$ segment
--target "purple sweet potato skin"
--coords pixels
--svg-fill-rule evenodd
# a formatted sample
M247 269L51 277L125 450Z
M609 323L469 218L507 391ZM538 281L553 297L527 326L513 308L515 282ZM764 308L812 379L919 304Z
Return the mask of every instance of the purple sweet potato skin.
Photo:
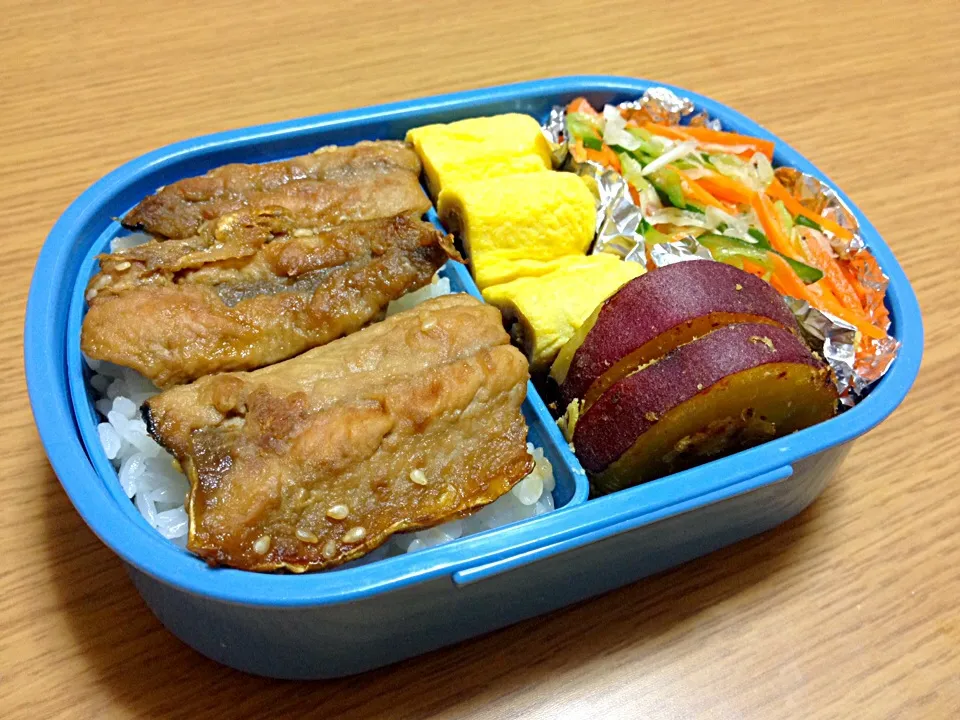
M723 327L677 349L659 362L621 380L608 389L580 419L576 427L573 440L578 458L588 471L600 472L626 452L662 415L728 376L770 363L802 363L818 369L823 365L792 332L768 324L739 324Z
M573 357L567 376L560 390L564 407L575 399L583 398L592 384L619 360L670 329L696 318L713 313L728 313L769 318L786 328L799 332L795 319L780 295L767 283L756 276L724 263L701 260L676 263L649 272L629 282L606 301L594 325Z

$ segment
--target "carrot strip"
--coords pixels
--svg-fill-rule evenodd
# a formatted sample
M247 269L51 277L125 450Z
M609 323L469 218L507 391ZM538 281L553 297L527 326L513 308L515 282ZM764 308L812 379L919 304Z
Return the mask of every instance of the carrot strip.
M785 259L774 253L770 253L769 257L776 271L769 282L782 294L805 300L812 306L822 311L827 312L851 324L867 337L877 339L884 339L887 335L874 325L861 313L843 306L827 287L823 285L823 280L805 286Z
M656 124L656 123L647 122L642 126L652 133L669 139L683 141L692 139L692 137L685 132L686 128L682 129L676 126L669 126Z
M570 153L577 162L584 162L586 158L586 149L582 142L582 140L578 138L573 138L573 141L570 146Z
M852 239L853 235L850 231L842 227L836 223L806 208L787 191L775 178L767 189L767 193L783 202L785 206L794 216L801 215L817 223L837 236L847 240Z
M746 259L742 259L743 270L756 276L762 279L767 279L767 277L770 273L770 271L763 267Z
M717 199L706 190L695 180L689 177L681 171L678 172L681 178L682 185L687 195L696 200L706 205L712 206L729 213L730 208L726 205Z
M696 179L702 188L719 200L742 204L750 204L755 192L744 184L718 173L711 173Z
M754 147L768 158L772 159L775 146L773 142L759 138L730 132L713 130L705 127L689 126L683 126L683 133L700 141L714 144L734 146L748 145Z
M805 247L807 257L810 262L824 273L824 279L838 300L846 307L863 314L864 310L856 291L845 275L837 262L832 255L827 240L821 233L812 230L803 233L802 237L806 240Z
M775 253L768 253L768 256L774 267L774 272L770 280L775 289L782 294L806 301L814 306L814 298L808 290L808 286L803 283L786 260Z
M854 268L852 267L850 262L847 261L842 263L838 263L847 280L855 290L861 305L865 310L869 311L869 297L867 288L861 283Z
M884 302L885 296L884 290L874 288L866 282L883 283L883 274L876 260L868 250L862 249L855 253L848 262L844 263L843 268L847 277L856 289L866 313L879 328L886 329L890 326L889 312Z
M765 155L768 159L772 159L775 143L758 138L693 126L671 126L648 122L642 126L652 133L675 140L688 140L692 139L716 145L731 146L750 146Z
M599 119L601 116L584 97L579 97L571 101L567 107L567 112L579 112Z
M756 192L751 200L751 205L755 212L773 249L796 259L796 252L789 237L784 233L772 204L767 197Z
M822 280L807 286L814 299L813 305L819 309L826 311L856 327L864 336L878 340L886 338L886 333L881 330L871 323L869 319L861 313L841 305L839 300L833 295L827 287L821 286Z
M607 145L604 143L601 150L593 150L589 148L584 148L584 152L587 159L613 169L620 173L622 172L621 162L616 153Z

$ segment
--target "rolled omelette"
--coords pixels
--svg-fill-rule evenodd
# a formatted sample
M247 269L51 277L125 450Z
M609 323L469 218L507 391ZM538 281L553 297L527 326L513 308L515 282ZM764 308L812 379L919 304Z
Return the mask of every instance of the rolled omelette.
M435 199L442 190L458 183L508 175L547 171L551 169L550 148L536 120L530 116L516 113L511 113L488 117L471 118L447 124L434 124L411 129L406 136L406 141L413 145L422 162L430 196Z
M568 255L584 256L593 239L595 226L595 199L579 175L563 172L543 172L508 176L460 183L441 191L437 205L439 217L449 231L460 234L479 289L529 275L541 275L554 269L550 262Z
M554 270L538 277L525 277L485 288L482 293L486 301L499 308L515 342L527 355L532 373L545 372L553 362L560 350L599 305L623 285L646 271L643 265L633 262L626 262L613 255L602 253L588 256L568 256L554 261Z

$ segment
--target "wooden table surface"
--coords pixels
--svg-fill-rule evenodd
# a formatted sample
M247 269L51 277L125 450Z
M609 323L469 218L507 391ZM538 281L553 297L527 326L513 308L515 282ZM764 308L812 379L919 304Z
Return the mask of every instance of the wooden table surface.
M725 3L471 3L317 3L293 0L264 7L241 2L95 3L2 0L0 30L0 178L5 256L0 264L0 544L0 718L341 716L353 718L874 717L960 717L960 492L955 382L958 370L958 134L960 130L960 7L955 0L931 2L773 2L752 10ZM83 189L112 168L157 146L209 132L439 92L577 72L648 77L695 89L748 113L804 153L851 195L891 245L920 297L928 339L920 378L906 401L883 425L858 441L831 485L807 511L775 530L598 599L379 671L339 681L293 684L249 677L206 660L168 634L140 600L116 557L100 543L76 514L47 463L27 405L22 366L22 313L36 255L55 218Z

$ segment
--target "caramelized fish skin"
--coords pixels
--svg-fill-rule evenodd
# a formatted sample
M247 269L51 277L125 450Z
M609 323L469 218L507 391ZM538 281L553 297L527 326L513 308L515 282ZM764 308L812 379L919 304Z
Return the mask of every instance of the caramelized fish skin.
M161 238L184 239L197 234L204 223L244 207L282 206L292 210L312 210L318 223L333 224L347 220L363 220L408 213L422 216L431 205L419 184L420 163L414 151L399 141L360 142L355 146L323 148L313 153L286 161L260 164L231 164L214 169L205 175L175 182L143 200L125 216L122 222L125 228L145 231Z
M405 216L343 224L321 231L301 227L305 219L281 208L246 209L205 225L197 237L181 240L155 241L100 258L101 272L91 280L86 294L90 307L82 325L81 346L86 355L136 369L160 387L183 383L213 372L252 369L280 361L359 329L382 314L389 302L428 283L436 270L450 257L459 259L449 239L428 223Z
M434 299L352 335L288 361L253 372L214 375L151 398L145 412L151 434L175 454L191 480L189 549L215 564L259 571L286 569L296 572L332 567L365 554L385 541L392 533L435 525L465 514L496 499L531 471L534 463L525 448L527 427L520 411L528 377L527 359L509 343L497 310L463 294Z

